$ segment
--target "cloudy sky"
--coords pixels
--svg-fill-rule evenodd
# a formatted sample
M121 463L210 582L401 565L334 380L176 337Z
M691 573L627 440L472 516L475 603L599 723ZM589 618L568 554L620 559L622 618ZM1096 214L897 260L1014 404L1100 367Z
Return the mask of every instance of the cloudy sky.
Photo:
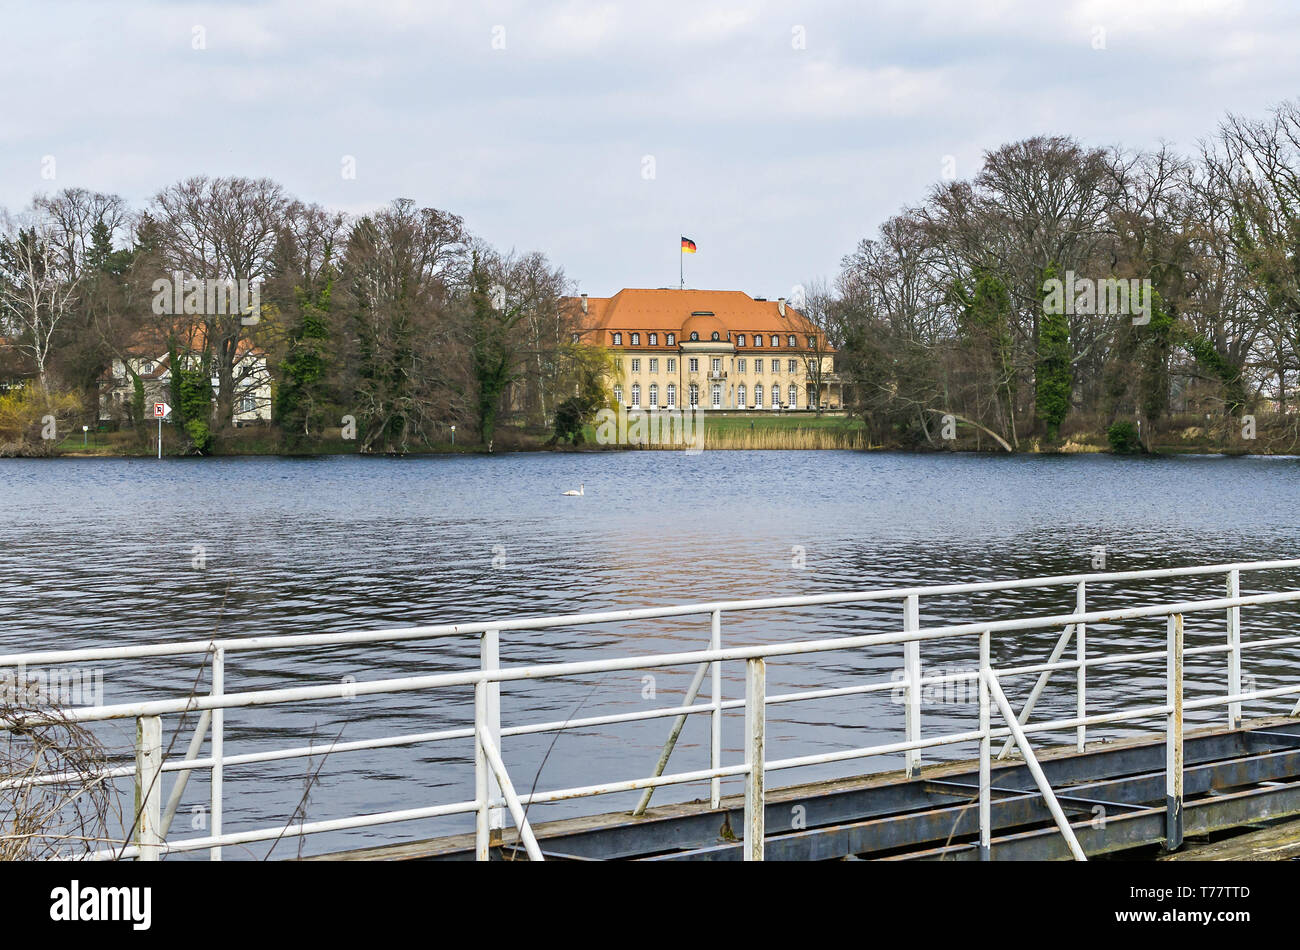
M603 296L626 286L676 286L679 234L695 239L700 253L685 260L687 285L780 296L794 284L835 275L840 258L900 206L920 200L952 160L961 178L975 173L984 150L1041 132L1071 134L1090 144L1150 147L1164 140L1191 151L1227 111L1256 114L1300 92L1295 64L1300 32L1295 0L917 0L868 2L648 2L401 0L267 0L263 2L0 2L0 71L7 93L0 121L0 205L16 211L36 193L73 185L119 193L141 207L160 186L193 174L271 176L300 198L359 213L401 196L463 215L472 230L500 247L544 251L590 294Z

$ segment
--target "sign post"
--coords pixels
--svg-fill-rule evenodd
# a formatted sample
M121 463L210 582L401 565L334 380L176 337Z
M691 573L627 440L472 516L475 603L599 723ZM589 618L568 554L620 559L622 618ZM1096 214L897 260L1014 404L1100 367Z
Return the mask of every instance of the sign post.
M171 407L164 403L155 403L153 409L153 413L158 421L158 459L161 460L162 456L162 421L172 412Z

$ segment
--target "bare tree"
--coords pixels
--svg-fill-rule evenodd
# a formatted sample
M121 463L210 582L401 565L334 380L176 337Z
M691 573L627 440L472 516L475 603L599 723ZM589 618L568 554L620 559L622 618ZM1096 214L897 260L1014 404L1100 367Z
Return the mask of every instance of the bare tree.
M32 358L42 392L49 394L48 367L56 332L75 307L78 293L78 276L57 244L59 233L55 224L41 208L36 207L27 215L25 221L14 221L6 217L0 224L0 316L11 344Z

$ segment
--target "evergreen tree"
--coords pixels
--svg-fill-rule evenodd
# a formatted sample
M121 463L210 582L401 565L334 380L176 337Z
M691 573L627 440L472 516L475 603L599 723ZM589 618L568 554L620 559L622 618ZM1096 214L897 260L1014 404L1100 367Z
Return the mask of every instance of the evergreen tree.
M1045 305L1040 323L1035 379L1037 415L1046 426L1048 439L1054 441L1057 437L1059 427L1069 411L1072 386L1068 320L1063 307ZM1048 281L1058 278L1055 264L1051 264L1044 270L1042 287Z

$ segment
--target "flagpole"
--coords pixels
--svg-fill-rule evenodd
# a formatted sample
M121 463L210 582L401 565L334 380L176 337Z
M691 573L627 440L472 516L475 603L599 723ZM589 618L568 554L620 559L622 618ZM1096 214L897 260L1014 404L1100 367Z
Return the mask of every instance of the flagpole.
M680 289L684 290L684 245L680 239L679 241L679 271Z

